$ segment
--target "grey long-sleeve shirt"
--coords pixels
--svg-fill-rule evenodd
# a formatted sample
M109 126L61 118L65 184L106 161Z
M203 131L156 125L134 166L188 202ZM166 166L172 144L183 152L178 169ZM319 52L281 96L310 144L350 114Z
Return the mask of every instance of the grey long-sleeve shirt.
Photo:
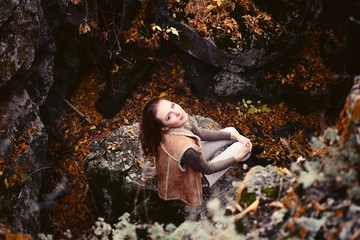
M186 164L196 171L205 174L211 174L222 170L227 168L236 163L235 157L233 157L212 163L205 160L202 153L197 151L193 148L189 148L184 154L180 161L183 166ZM194 127L192 130L195 135L199 136L201 140L206 141L229 140L231 139L231 133L198 128Z

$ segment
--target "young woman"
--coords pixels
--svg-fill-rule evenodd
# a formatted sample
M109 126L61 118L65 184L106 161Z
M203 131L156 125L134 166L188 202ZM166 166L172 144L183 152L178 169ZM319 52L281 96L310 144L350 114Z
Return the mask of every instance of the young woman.
M208 187L212 186L226 171L231 166L239 162L252 161L251 165L260 164L264 166L272 162L266 158L261 162L251 154L253 148L249 139L239 134L235 128L231 127L226 128L219 131L197 128L190 123L188 114L177 104L162 98L156 98L151 100L145 105L140 126L140 142L145 155L155 156L156 160L156 167L158 182L158 193L160 197L165 200L181 200L191 206L198 207L203 201L203 186ZM229 146L221 154L211 160L211 157L224 146Z

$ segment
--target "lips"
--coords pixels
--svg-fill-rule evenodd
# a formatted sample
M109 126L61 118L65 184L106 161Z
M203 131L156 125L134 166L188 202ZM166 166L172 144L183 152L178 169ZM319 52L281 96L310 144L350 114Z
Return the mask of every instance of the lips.
M182 113L180 119L181 121L184 117L184 113Z

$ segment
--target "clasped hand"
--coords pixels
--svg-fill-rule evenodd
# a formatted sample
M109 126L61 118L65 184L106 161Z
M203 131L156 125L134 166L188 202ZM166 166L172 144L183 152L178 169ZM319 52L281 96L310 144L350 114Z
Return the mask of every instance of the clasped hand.
M252 145L250 139L247 138L243 136L238 133L232 133L231 135L232 139L236 139L237 141L242 143L243 144L238 153L235 157L236 161L238 162L242 161L244 157L251 153Z

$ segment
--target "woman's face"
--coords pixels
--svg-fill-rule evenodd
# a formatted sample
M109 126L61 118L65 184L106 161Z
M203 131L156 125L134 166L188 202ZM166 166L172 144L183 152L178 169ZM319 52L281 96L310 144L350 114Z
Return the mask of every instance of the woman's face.
M170 128L179 128L184 127L185 124L188 120L188 115L181 107L181 106L175 103L171 102L167 100L160 100L157 107L157 112L155 116L158 119L163 123L164 127L161 129L166 130Z

